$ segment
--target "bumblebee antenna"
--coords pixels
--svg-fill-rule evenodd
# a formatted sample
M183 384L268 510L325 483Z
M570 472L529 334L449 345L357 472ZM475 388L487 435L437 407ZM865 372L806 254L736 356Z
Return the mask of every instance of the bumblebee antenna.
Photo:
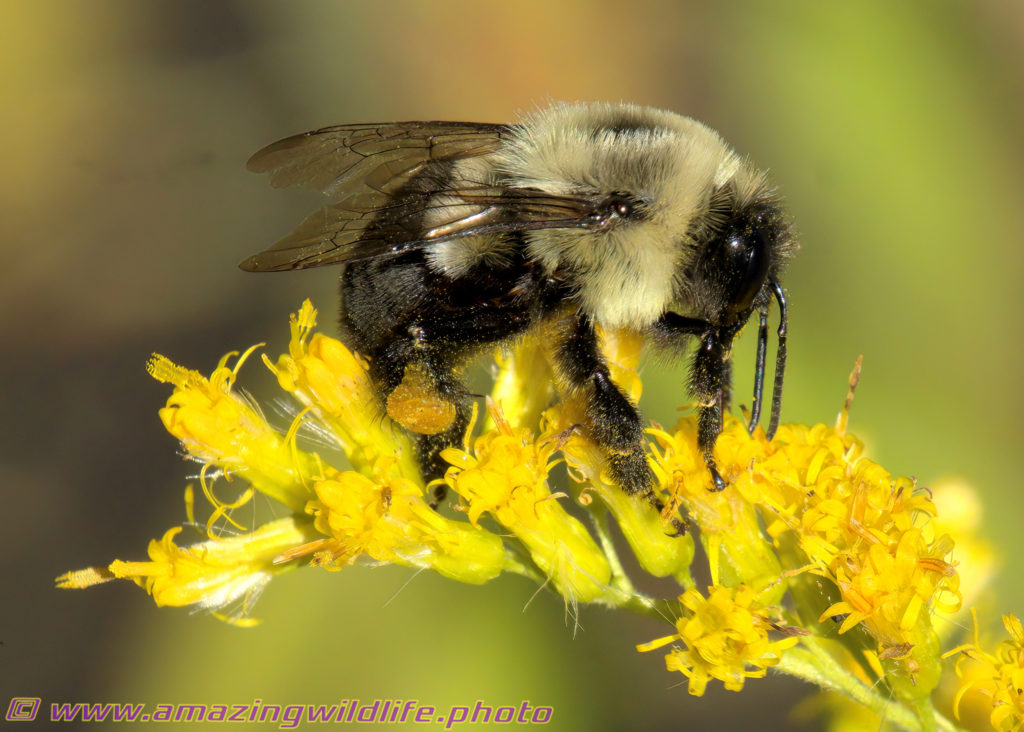
M771 417L766 435L768 440L773 439L778 427L781 409L782 390L783 386L787 351L787 325L788 321L787 306L784 292L778 282L773 282L773 291L780 308L780 321L778 331L778 343L774 380Z
M750 420L747 429L752 435L759 422L761 413L765 372L768 331L768 307L764 306L760 310L756 359L753 402Z

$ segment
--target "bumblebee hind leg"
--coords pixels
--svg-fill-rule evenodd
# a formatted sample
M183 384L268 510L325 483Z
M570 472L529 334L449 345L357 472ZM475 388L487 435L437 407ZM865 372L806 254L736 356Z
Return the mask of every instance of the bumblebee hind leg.
M443 477L448 465L439 454L446 448L460 443L468 425L470 412L467 395L452 366L421 352L410 358L398 360L385 351L372 360L377 376L377 383L383 386L385 408L389 417L412 434L416 442L417 457L424 480L429 482ZM436 485L429 504L436 508L447 492L444 485Z
M387 262L372 260L351 265L342 276L342 327L354 347L369 357L371 374L390 417L414 436L422 475L427 482L443 477L448 465L439 455L445 448L461 444L469 421L471 399L458 375L462 365L491 345L529 329L543 306L530 286L537 274L525 264L495 270L480 266L471 276L452 278L429 269L422 251L413 251ZM443 487L433 496L435 506L444 497Z
M431 435L421 434L416 436L417 448L417 453L423 475L428 482L443 477L449 465L440 455L443 450L454 445L460 444L462 440L469 423L470 411L463 402L459 407L455 419L449 428L443 432ZM433 508L437 508L446 495L447 491L447 486L442 483L435 485L428 504Z

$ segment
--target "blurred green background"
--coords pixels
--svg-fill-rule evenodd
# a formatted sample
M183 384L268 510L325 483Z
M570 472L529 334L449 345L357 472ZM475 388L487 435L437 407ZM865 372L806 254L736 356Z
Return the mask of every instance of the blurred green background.
M1024 260L1024 5L1008 2L539 2L272 2L8 0L0 4L3 149L0 182L0 382L3 599L0 606L0 705L14 694L63 701L322 703L345 699L418 699L425 704L534 704L554 707L553 729L817 728L818 722L793 722L789 710L809 689L781 678L751 682L740 698L716 688L697 700L664 671L659 654L637 654L632 646L667 632L655 623L584 607L576 631L558 601L513 576L477 589L395 567L295 572L273 582L254 611L264 624L246 631L182 610L156 610L143 592L125 584L72 593L53 590L51 578L70 568L144 557L146 542L184 518L181 491L190 472L156 418L169 390L146 377L144 362L153 350L207 371L225 351L266 340L273 354L287 343L287 316L308 295L330 320L336 305L334 274L326 269L266 277L241 273L235 263L281 236L318 201L298 191L274 192L243 166L252 150L288 134L336 122L443 118L502 122L549 100L627 100L674 110L703 120L771 173L784 192L804 245L786 280L791 302L791 348L784 420L833 421L857 354L866 358L851 425L887 469L929 482L956 475L976 486L985 506L984 531L1006 562L1000 580L981 605L983 617L1024 609L1024 589L1013 561L1024 504L1019 484ZM671 405L685 403L680 370L657 368L647 381L646 415L667 424L675 420ZM738 399L748 402L753 347L748 334L737 355ZM274 393L255 365L242 378L257 393Z

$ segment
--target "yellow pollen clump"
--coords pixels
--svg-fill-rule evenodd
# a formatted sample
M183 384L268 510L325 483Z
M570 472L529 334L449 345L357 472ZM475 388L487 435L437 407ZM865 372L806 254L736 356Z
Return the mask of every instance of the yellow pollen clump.
M388 416L406 428L418 434L430 435L442 433L453 424L457 413L455 405L437 394L433 384L426 371L425 367L419 364L411 364L406 369L402 381L388 397L386 403Z

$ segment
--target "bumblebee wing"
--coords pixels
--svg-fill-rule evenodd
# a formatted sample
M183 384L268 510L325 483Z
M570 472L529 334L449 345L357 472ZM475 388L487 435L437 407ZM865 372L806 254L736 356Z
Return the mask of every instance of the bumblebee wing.
M366 193L393 194L428 163L454 160L486 154L497 150L512 128L505 125L451 122L403 122L398 123L339 125L293 136L274 143L255 153L246 164L250 171L269 174L271 184L275 187L299 186L320 191L330 196L361 191Z
M441 179L417 185L415 193L402 188L428 165L489 154L499 149L514 129L503 125L448 122L408 122L404 123L346 125L327 128L287 138L258 151L248 162L249 170L268 173L276 188L295 185L322 191L336 201L305 219L294 231L268 249L243 261L239 266L246 271L283 271L390 255L457 237L594 223L596 201L586 197L560 196L476 181Z
M398 254L431 244L467 236L490 235L550 228L600 228L607 224L605 199L592 196L555 195L536 190L487 185L466 181L447 181L443 186L405 195L398 199L362 193L354 193L306 218L293 232L266 250L243 261L239 266L246 271L280 271L356 261Z

